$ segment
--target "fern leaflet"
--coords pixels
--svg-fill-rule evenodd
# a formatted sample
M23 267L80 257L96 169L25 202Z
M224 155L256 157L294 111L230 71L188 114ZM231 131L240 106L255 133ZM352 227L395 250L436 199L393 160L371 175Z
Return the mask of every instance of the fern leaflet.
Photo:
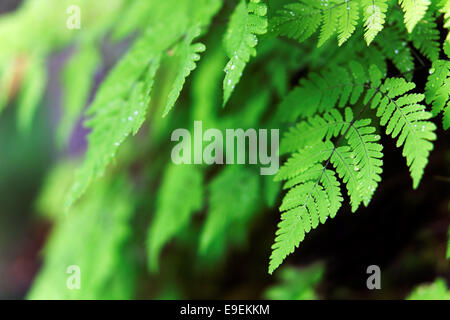
M315 0L313 1L300 1L300 3L287 4L279 11L277 16L272 21L272 28L275 33L295 39L301 42L305 41L311 36L320 28L320 32L318 46L322 46L329 39L337 33L338 42L339 46L346 42L355 31L360 19L360 10L362 8L364 24L366 30L365 37L367 44L371 43L375 37L383 28L388 7L386 0L366 0L358 1L344 0L336 1L338 0L322 1Z
M160 55L156 54L150 61L140 81L134 77L140 77L142 65L142 61L148 61L148 52L152 43L145 41L139 41L129 54L124 58L105 82L102 91L102 87L89 111L94 117L87 122L87 126L93 129L88 138L89 144L85 161L78 174L67 200L67 208L80 197L91 182L102 175L106 167L114 158L118 148L129 134L136 134L143 122L149 100L154 77L159 65ZM130 99L124 100L122 96L128 94L117 89L118 95L107 103L102 100L112 95L111 89L117 88L129 81L129 86L123 86L130 91ZM118 87L114 86L110 81L118 81ZM128 78L117 79L127 73ZM140 63L132 63L138 60Z
M277 180L283 179L287 179L288 187L293 187L285 196L279 210L286 211L282 214L272 251L270 259L269 270L270 274L280 265L287 255L293 252L309 231L317 227L319 222L324 223L329 216L333 218L341 205L342 199L339 184L335 176L335 172L321 165L321 162L328 158L332 155L334 148L333 142L328 141L320 142L300 150L280 170L276 177Z
M386 0L362 0L362 8L364 13L365 39L368 45L372 42L379 32L383 29L386 18L386 14L388 7Z
M409 37L415 46L422 54L433 62L439 58L440 50L440 33L438 29L437 25L433 18L434 18L432 12L427 12L423 19L418 23L412 32Z
M427 163L429 154L433 147L432 141L436 139L435 131L436 127L431 121L425 121L433 117L430 112L425 111L425 106L419 103L424 99L424 94L407 93L411 90L415 88L415 84L407 81L401 78L388 78L376 94L372 102L371 108L377 108L377 114L380 118L380 124L386 126L386 134L390 135L394 138L398 137L397 142L397 147L403 146L403 155L407 161L413 181L413 189L417 188L422 176Z
M400 4L405 14L404 17L404 21L407 29L410 34L415 27L418 22L423 18L428 8L431 3L430 0L399 0L399 4Z
M437 60L433 65L425 88L426 102L432 104L432 111L435 116L443 111L443 127L447 130L450 126L450 104L449 100L450 92L450 61L442 60Z
M266 16L267 10L267 6L259 0L252 0L247 5L246 0L241 0L232 15L224 41L227 54L230 59L225 68L225 77L223 83L224 96L223 105L227 102L235 86L239 81L246 64L249 62L251 56L256 56L255 46L257 45L258 40L256 35L261 35L267 33L267 20Z
M178 52L179 58L182 62L181 63L180 70L176 76L170 92L168 96L168 100L164 110L163 116L166 116L171 109L174 105L179 96L185 82L185 80L189 75L196 67L196 63L194 63L200 59L199 53L205 51L205 46L201 43L191 44L193 39L200 34L200 27L195 27L189 30L185 36L185 38L181 44Z

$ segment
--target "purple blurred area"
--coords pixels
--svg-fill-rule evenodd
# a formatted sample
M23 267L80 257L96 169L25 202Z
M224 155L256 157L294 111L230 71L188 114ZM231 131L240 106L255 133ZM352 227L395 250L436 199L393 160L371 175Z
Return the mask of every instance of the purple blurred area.
M1 0L0 3L0 14L6 13L14 10L18 8L22 2L22 0Z

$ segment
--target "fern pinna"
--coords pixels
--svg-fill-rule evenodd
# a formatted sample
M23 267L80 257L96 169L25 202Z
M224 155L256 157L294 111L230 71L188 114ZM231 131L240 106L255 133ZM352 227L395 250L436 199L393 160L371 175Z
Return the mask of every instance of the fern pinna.
M316 0L301 0L285 5L280 9L272 20L272 30L279 35L290 37L302 42L306 40L314 34L319 31L318 47L322 45L328 40L337 34L339 47L346 42L355 32L361 22L365 40L369 46L377 35L382 31L385 26L388 9L395 10L398 6L403 12L403 21L408 33L412 33L425 16L429 8L432 4L430 0ZM448 0L438 1L437 6L444 12L448 12Z
M410 170L414 189L418 186L428 160L428 156L433 147L432 141L436 139L435 131L436 127L429 119L433 116L421 103L425 98L424 94L410 93L416 85L401 78L388 78L383 81L381 72L373 65L367 73L362 65L353 62L346 68L333 68L323 76L314 75L291 93L290 101L296 100L303 117L309 115L309 120L302 121L289 131L282 140L281 151L293 154L279 171L275 179L285 181L284 188L289 190L284 197L280 209L283 212L270 261L269 270L270 274L279 266L287 255L292 253L308 232L326 221L328 217L334 218L342 203L342 196L338 176L345 185L350 199L352 211L356 211L360 204L368 205L381 179L382 165L382 146L379 142L380 138L370 120L361 118L367 108L374 109L380 125L385 126L386 134L397 139L396 147L403 147L403 155ZM360 104L360 110L355 118L351 108L345 108L344 117L338 109L343 106Z

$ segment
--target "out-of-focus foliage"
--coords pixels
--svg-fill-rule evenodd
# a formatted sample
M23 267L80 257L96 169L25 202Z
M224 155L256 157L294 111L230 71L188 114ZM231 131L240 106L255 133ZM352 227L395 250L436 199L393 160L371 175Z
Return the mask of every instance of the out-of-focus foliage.
M158 195L157 204L154 221L151 226L148 237L148 262L150 270L157 270L158 266L159 253L166 242L188 225L192 214L201 209L203 205L203 174L201 170L184 165L172 165L167 167L162 182L161 190Z
M83 30L72 30L67 27L67 10L74 4L71 0L53 1L40 0L36 1L25 1L18 11L2 16L0 20L0 35L4 42L0 54L0 69L2 73L0 91L2 97L0 101L0 111L4 108L5 104L14 97L20 88L22 98L18 108L24 110L18 113L21 125L29 126L34 109L39 101L46 83L46 60L49 54L74 42L81 48L75 54L73 59L79 55L86 55L85 51L89 43L99 41L112 26L123 3L123 0L101 0L94 3L87 0L77 1L77 5L83 13ZM76 109L81 110L84 105L78 106L78 102L84 104L85 91L81 87L79 91L69 93L67 104L71 110ZM80 84L79 80L71 74L70 78ZM84 78L89 82L89 68ZM84 69L91 66L83 65ZM80 70L73 70L74 74Z
M278 275L279 284L276 285L267 289L264 296L268 299L279 300L314 300L319 299L315 289L322 279L324 272L324 268L321 264L316 264L303 269L299 269L291 267L286 267L281 269Z
M27 0L14 12L0 16L0 110L17 105L17 125L24 132L31 130L36 112L46 94L47 86L56 82L62 86L60 118L55 131L57 162L49 172L36 203L37 210L54 224L42 255L43 265L28 296L32 299L48 298L113 299L147 296L145 284L164 280L164 284L152 291L151 297L183 297L187 289L178 283L180 264L185 274L202 274L206 270L219 270L230 253L264 247L270 260L269 273L273 272L311 231L343 211L369 205L380 185L383 153L403 153L407 165L395 171L409 169L415 189L425 175L430 153L439 143L441 116L444 130L449 127L449 37L444 40L449 28L449 1L364 0L284 1L241 0L237 1L205 0L96 0ZM277 176L261 176L257 167L249 165L177 166L171 162L171 133L179 127L192 131L195 120L201 120L203 129L252 128L277 128L283 136L280 152L282 164ZM315 287L320 283L325 267L315 266L304 270L287 267L280 270L280 284L268 290L266 296L272 299L316 299ZM277 206L283 212L270 256L270 244L248 243ZM87 131L87 148L81 159L71 158L70 141L85 139L77 130L80 122ZM65 270L72 265L80 266L82 290L67 290ZM78 7L81 19L80 29L67 27ZM430 67L428 79L417 79L421 69ZM56 54L61 61L58 68L49 64ZM439 281L437 293L444 297L446 292ZM384 140L390 136L395 140L396 148ZM289 189L281 202L279 196L283 189ZM256 268L265 268L266 261L260 260Z
M131 187L125 178L115 178L113 182L106 179L95 185L94 192L87 196L75 206L69 215L60 215L56 218L57 226L53 229L44 251L45 261L32 289L27 298L32 299L133 299L135 270L132 254L129 249L129 243L132 238L131 218L134 211L134 201ZM67 283L73 280L70 276L73 272L69 266L76 266L80 272L80 288L76 290L68 290L71 285Z
M412 293L406 298L409 300L450 300L450 290L448 290L444 279L436 279L433 283L421 285L414 289Z

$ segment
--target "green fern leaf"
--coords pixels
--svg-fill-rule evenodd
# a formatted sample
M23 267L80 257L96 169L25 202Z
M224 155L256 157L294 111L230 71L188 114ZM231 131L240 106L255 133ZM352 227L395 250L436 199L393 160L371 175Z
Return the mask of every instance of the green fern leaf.
M301 150L296 153L290 158L288 160L283 167L280 168L274 179L275 181L279 181L293 178L304 172L310 168L316 163L326 160L330 156L330 152L333 150L333 146L329 144L324 145L315 143L312 146L308 145L304 146ZM325 147L328 146L328 149Z
M432 12L427 12L424 18L418 23L409 37L412 41L414 45L422 54L433 62L439 58L440 50L440 32L434 19Z
M128 135L135 134L143 123L149 99L154 77L159 65L160 57L157 53L149 60L148 56L151 52L154 42L149 39L140 39L126 56L112 72L109 77L104 83L88 112L95 116L87 122L87 126L93 129L88 138L89 145L84 163L78 174L67 200L67 208L80 197L91 182L102 175L107 165L113 160L118 148ZM129 93L131 97L127 100L123 99ZM142 74L142 67L147 71ZM141 65L145 61L146 66ZM109 97L109 102L105 101Z
M359 21L360 4L356 1L347 0L337 1L300 1L300 3L294 3L285 5L271 21L272 29L276 34L295 39L301 43L310 37L320 28L320 32L318 46L322 46L325 42L337 33L338 43L340 47L354 32ZM370 24L370 29L374 29L376 25Z
M394 24L385 28L384 32L380 33L375 42L380 46L383 53L388 59L392 61L396 68L403 73L407 73L414 69L414 58L411 51L404 38L403 32L399 28L399 26Z
M376 36L384 27L386 16L387 8L388 10L387 0L363 0L361 5L364 15L364 19L365 33L364 37L368 45L373 41Z
M406 299L409 300L450 300L450 291L447 287L445 280L442 278L438 278L433 282L429 284L421 285L415 288Z
M376 142L381 138L374 134L375 128L370 126L370 119L360 120L354 121L351 109L347 108L345 118L335 109L321 117L316 116L308 121L302 122L285 135L281 143L281 149L287 152L292 152L304 147L304 146L324 139L328 140L333 137L344 135L348 142L348 146L341 146L337 148L330 159L332 164L335 165L336 171L347 185L352 205L352 210L355 212L361 201L367 206L378 183L381 179L379 175L381 171L382 146ZM296 166L295 161L291 165ZM284 170L282 166L280 171Z
M437 60L433 65L425 88L426 102L432 104L432 114L437 115L443 111L443 127L447 130L450 126L450 103L449 99L450 93L450 61L441 60Z
M188 31L178 51L177 57L181 62L180 70L176 76L173 83L172 88L168 96L168 100L163 113L163 117L167 115L174 105L179 96L185 82L185 80L189 75L196 67L196 63L200 58L199 53L205 51L205 47L204 44L200 43L191 44L194 38L198 37L200 34L200 27L195 27Z
M346 1L337 6L338 24L338 43L340 47L344 42L346 42L354 32L359 18L359 6L358 2L349 0L345 0Z
M329 39L336 33L338 24L338 18L339 18L337 10L334 10L334 7L330 7L324 10L322 17L322 21L319 39L318 43L318 47L320 47Z
M341 205L342 199L339 183L334 174L336 173L319 164L323 161L330 158L335 149L333 144L329 140L324 142L319 142L312 146L300 150L285 165L280 170L275 179L288 180L286 187L292 187L284 198L280 208L281 211L285 211L282 215L278 230L270 259L269 270L270 274L280 265L287 255L293 252L309 231L317 227L319 223L324 223L328 217L334 217ZM310 160L304 162L297 161L301 158ZM285 167L289 168L281 172Z
M321 10L315 3L309 4L304 4L302 0L300 3L294 3L285 5L282 9L278 11L276 16L271 20L271 27L272 31L279 35L284 36L298 40L300 42L307 40L310 36L316 32L320 25L322 17ZM326 39L331 35L325 31L322 39Z
M378 143L380 136L374 134L375 128L370 125L371 119L358 120L354 121L351 109L346 109L346 125L340 130L348 142L348 146L339 146L331 158L331 161L335 167L339 175L344 181L348 180L347 189L351 200L352 208L355 212L361 200L367 207L378 184L381 180L380 175L382 171L381 167L382 163L382 146Z
M447 30L447 36L444 42L443 47L444 51L449 58L450 56L450 32L448 32L448 29L450 29L450 0L442 0L439 4L439 12L443 14L444 16L444 26Z
M300 81L300 85L290 92L280 105L280 118L284 114L289 114L289 121L295 121L298 117L303 118L310 117L316 114L329 111L337 105L344 108L348 103L355 104L358 100L365 88L365 84L368 80L363 68L359 63L351 63L348 68L339 67L333 66L319 74L313 72L309 74L308 78L304 78ZM293 110L292 105L301 105Z
M410 34L415 27L418 22L424 17L426 12L428 8L431 3L430 0L399 0L399 4L400 4L405 14L404 17L404 21L407 29Z
M320 76L314 73L310 75L308 79L301 81L300 86L292 91L280 106L280 113L289 112L289 104L299 105L294 116L303 118L311 116L319 112L330 112L336 105L343 106L347 104L354 105L359 101L361 96L366 92L363 103L366 104L370 102L372 108L377 108L377 115L381 117L380 123L387 126L387 134L394 138L399 137L397 144L398 148L403 145L403 154L406 158L410 170L414 188L418 185L428 160L428 156L433 146L431 142L437 137L434 133L435 125L428 120L433 115L425 110L425 106L418 104L425 96L416 94L404 94L415 88L414 84L401 78L387 79L383 84L381 72L373 65L368 75L361 65L352 61L349 65L349 71L344 68L334 68ZM314 130L305 135L304 140L314 136L318 133ZM281 151L285 153L285 148L291 148L288 143L281 143Z
M397 147L403 146L403 154L407 161L413 181L413 188L417 188L422 176L427 163L429 154L433 147L432 141L436 139L434 131L436 127L431 121L425 121L433 117L430 112L425 111L425 107L419 103L425 98L423 94L407 93L414 88L415 84L400 78L388 78L380 88L380 90L375 96L372 102L371 108L377 108L377 116L380 117L380 125L387 125L386 133L394 138L398 137L397 142Z
M356 211L360 204L368 205L381 179L382 165L382 147L379 143L380 136L376 134L370 119L355 119L350 108L345 108L345 118L335 109L336 106L362 104L362 111L369 105L380 119L380 124L386 127L386 134L397 139L397 147L403 146L403 153L409 166L414 188L418 186L427 163L429 154L433 147L432 141L436 139L434 123L428 121L432 115L420 104L425 95L409 93L416 85L401 78L388 78L383 82L382 73L373 65L367 73L360 64L353 62L346 68L333 68L322 75L313 74L303 82L289 101L301 109L306 108L300 115L309 119L298 124L285 135L281 143L281 153L295 152L280 169L275 177L276 181L285 180L284 189L290 188L283 200L280 210L284 212L277 232L269 267L269 273L273 272L289 253L290 255L304 238L306 233L315 228L329 216L334 217L342 201L341 195L334 190L339 189L339 182L326 184L324 178L327 172L334 177L335 171L346 185L352 207L352 211ZM329 139L340 137L335 146ZM311 115L324 111L323 117ZM328 169L330 162L334 167L334 172ZM441 78L434 83L443 83Z
M162 185L158 193L157 206L155 216L148 233L148 264L151 271L157 271L158 267L158 256L165 243L169 240L184 227L187 225L192 214L201 209L203 200L203 179L201 170L199 168L186 165L175 165L171 164L167 168L162 181Z
M267 10L267 6L259 0L252 0L247 5L246 0L241 0L232 15L224 41L225 46L229 60L225 68L225 76L223 84L224 95L223 106L227 102L235 86L239 81L243 71L251 56L256 56L255 46L257 45L258 40L256 35L261 35L266 33L268 24L266 16Z

